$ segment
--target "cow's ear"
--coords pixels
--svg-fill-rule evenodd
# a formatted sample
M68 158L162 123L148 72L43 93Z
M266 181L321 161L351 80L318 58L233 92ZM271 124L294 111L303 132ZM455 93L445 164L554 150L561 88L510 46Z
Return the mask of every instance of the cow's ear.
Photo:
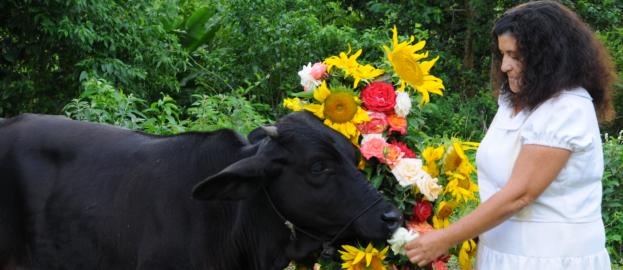
M259 155L255 155L250 157L242 159L230 165L221 171L214 175L209 177L196 185L193 189L192 197L199 200L239 200L247 198L251 195L258 191L266 177L266 169L269 165L267 159Z

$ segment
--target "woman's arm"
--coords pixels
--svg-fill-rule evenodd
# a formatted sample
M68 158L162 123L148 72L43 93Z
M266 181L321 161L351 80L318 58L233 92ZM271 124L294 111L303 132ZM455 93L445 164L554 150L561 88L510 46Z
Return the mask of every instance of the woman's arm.
M501 223L535 200L550 184L557 176L565 165L571 154L570 150L539 145L524 145L521 150L516 160L510 179L504 187L466 216L444 229L432 231L424 234L407 244L405 248L410 261L423 267L448 251L450 247L468 239L473 238Z

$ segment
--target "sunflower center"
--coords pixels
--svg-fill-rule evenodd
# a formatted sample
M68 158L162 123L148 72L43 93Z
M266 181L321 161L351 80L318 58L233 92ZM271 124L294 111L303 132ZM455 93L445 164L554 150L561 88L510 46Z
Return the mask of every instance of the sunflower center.
M455 150L453 150L453 151L449 153L446 159L446 163L445 166L446 170L450 170L450 171L454 170L459 167L462 161L458 154L457 154Z
M459 178L458 181L458 187L463 188L461 189L469 190L471 182L469 179L470 178L464 177L466 178Z
M354 98L350 93L344 92L332 92L326 99L324 105L324 115L329 119L335 123L343 123L348 122L352 120L357 111L357 104Z
M447 218L451 215L453 211L453 207L448 204L446 204L440 209L438 213L438 217L443 219Z

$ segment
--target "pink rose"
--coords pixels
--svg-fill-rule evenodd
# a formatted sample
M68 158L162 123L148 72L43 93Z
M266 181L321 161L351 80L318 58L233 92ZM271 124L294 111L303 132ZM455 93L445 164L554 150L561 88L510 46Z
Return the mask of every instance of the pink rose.
M372 112L368 112L369 118L370 120L362 124L358 125L358 129L362 134L381 133L387 128L388 124L386 119L386 115L384 113Z
M325 78L327 74L327 65L324 64L320 62L316 62L311 68L310 75L316 80L321 80Z
M383 139L379 138L372 138L362 143L360 150L363 156L367 159L374 157L378 158L379 160L383 160L384 158L383 150L387 144Z
M394 88L391 84L383 82L372 82L362 90L361 94L361 98L365 107L369 110L379 112L390 113L394 113L394 107L396 103L396 94Z
M402 157L409 158L415 158L417 157L415 153L406 145L406 143L394 140L389 144L395 145L400 148L400 149L404 154L404 156Z
M387 115L386 119L390 127L389 132L389 133L393 132L397 132L401 134L402 135L406 135L407 121L404 117L402 117L395 115Z

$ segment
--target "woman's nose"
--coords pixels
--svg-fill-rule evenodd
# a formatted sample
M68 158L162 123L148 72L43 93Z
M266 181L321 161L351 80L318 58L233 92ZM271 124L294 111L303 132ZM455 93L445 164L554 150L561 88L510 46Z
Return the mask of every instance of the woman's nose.
M512 66L509 62L506 56L505 55L502 59L501 67L501 71L505 73L509 72L512 68Z

